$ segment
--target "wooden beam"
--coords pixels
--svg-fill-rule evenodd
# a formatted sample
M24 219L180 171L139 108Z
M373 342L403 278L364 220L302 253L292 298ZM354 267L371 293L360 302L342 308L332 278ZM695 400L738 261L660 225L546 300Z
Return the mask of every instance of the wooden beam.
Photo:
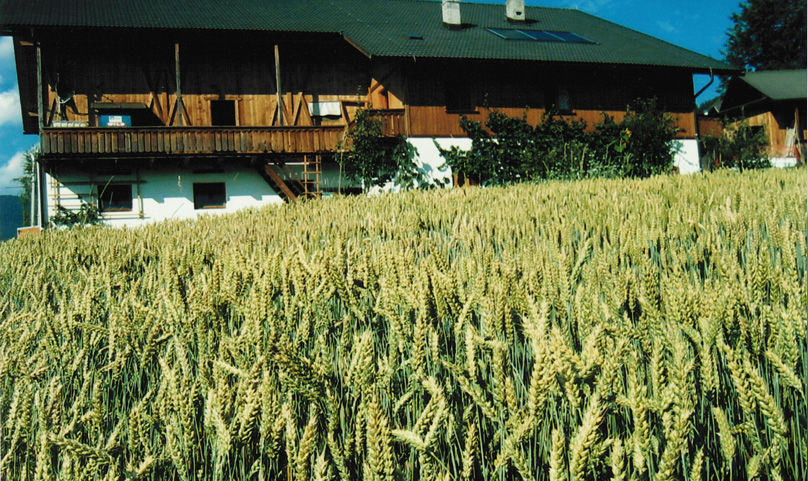
M175 72L176 86L178 118L178 125L183 127L184 123L184 109L182 103L181 85L180 64L180 48L179 43L175 43Z
M291 125L298 125L298 120L300 112L303 95L302 91L301 93L300 91L300 97L299 97L297 102L295 102L295 106L293 112Z
M279 121L281 126L285 125L284 124L284 117L282 97L281 81L280 64L279 51L279 47L277 44L274 46L275 62L275 72L276 82L278 109Z
M38 125L38 134L41 135L44 127L44 109L42 69L41 46L38 41L36 45L37 91L37 103Z
M282 191L287 198L292 201L296 200L296 196L291 190L288 186L283 180L277 173L271 165L265 164L265 170L268 175L272 180Z

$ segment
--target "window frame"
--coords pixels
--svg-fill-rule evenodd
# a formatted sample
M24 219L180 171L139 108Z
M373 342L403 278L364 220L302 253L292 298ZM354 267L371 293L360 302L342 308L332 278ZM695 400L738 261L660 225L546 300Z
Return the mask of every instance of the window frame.
M472 84L463 78L459 77L452 79L446 79L444 87L444 95L445 109L447 113L460 114L477 113L476 101L473 89Z
M134 209L133 185L130 183L109 183L105 184L95 184L98 209L100 213L132 212ZM128 189L128 194L120 195L120 189ZM120 199L124 199L123 205L115 205ZM118 191L118 195L115 195L115 191ZM109 207L104 206L109 203Z
M226 182L194 182L192 187L193 195L194 210L226 209L227 198ZM221 186L221 203L210 201L214 196L220 194L217 192L210 193L212 191L202 192L206 189L211 189L215 186ZM208 199L203 199L204 195Z

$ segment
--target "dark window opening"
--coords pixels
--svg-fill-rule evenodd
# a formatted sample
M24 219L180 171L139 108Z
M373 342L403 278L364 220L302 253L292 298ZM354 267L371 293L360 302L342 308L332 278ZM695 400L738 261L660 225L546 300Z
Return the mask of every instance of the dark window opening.
M98 206L100 212L118 212L131 211L133 207L132 185L128 184L107 184L96 186L98 194Z
M457 81L453 82L449 81L446 86L445 98L446 102L446 108L447 112L474 112L476 107L474 101L470 84L463 81Z
M215 183L193 183L194 209L216 209L225 208L226 200L225 183L221 182Z
M236 126L236 110L235 106L236 102L232 100L216 100L210 102L211 110L211 126Z
M572 108L569 91L565 88L554 86L550 86L545 91L545 110L552 110L562 114L572 114Z

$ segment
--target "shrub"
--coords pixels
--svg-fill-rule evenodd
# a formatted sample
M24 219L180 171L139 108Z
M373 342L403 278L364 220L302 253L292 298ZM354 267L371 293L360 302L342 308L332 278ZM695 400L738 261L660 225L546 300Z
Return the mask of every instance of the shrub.
M672 167L675 151L672 142L678 130L673 117L658 108L654 99L636 101L621 122L615 122L613 118L604 114L604 121L594 126L594 131L587 133L587 123L581 120L566 120L553 111L546 112L536 127L528 125L525 114L522 118L510 117L498 111L491 112L484 126L463 116L460 125L472 141L472 147L468 152L457 148L440 151L454 172L479 181L484 184L502 184L528 180L551 179L568 179L590 177L646 177L668 171Z
M726 119L721 122L722 128L719 135L707 135L702 138L704 149L711 162L713 168L737 168L742 171L746 169L757 169L770 167L771 163L765 153L765 147L767 142L764 130L749 126L748 121L733 121Z
M403 135L387 136L383 135L381 120L373 117L372 112L365 109L358 109L354 124L347 136L349 148L338 160L346 177L350 180L362 183L364 190L374 186L383 186L389 182L402 188L421 187L426 181L413 162L416 152Z
M53 226L60 227L69 227L91 225L96 225L101 223L101 218L100 213L97 207L91 204L86 203L82 203L78 211L72 211L67 209L60 205L57 206L58 213L50 217L50 222Z
M633 103L620 123L616 123L612 117L604 114L604 120L595 126L597 132L594 136L596 155L602 157L606 163L617 169L622 177L634 177L643 178L669 171L673 165L676 150L672 143L678 130L675 119L658 107L655 99L639 99Z

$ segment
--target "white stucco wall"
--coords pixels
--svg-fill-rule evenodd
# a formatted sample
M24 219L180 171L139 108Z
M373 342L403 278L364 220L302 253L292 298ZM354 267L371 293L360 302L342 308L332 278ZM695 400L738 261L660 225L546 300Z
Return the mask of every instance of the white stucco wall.
M445 160L441 155L436 143L444 150L448 150L454 147L458 147L464 150L469 150L472 146L472 142L470 138L451 138L411 138L407 140L417 151L415 161L419 168L428 178L441 183L449 181L447 185L451 186L452 175L451 168L445 164Z
M797 165L797 157L771 157L770 160L773 167L781 168L785 168L794 167Z
M679 173L684 174L689 174L699 172L701 172L698 140L692 139L679 139L674 141L674 147L679 148L674 158L674 166L678 168Z
M102 184L111 180L118 183L132 182L132 210L125 212L110 212L101 214L105 223L112 226L135 226L168 219L188 219L203 215L214 215L236 211L244 208L283 203L281 199L256 171L245 168L229 168L222 173L195 173L190 169L173 171L143 170L138 173L132 172L127 174L109 175L70 173L47 177L48 216L58 213L57 203L70 210L76 210L84 203L95 203L92 186ZM226 208L194 210L193 183L225 182Z
M454 146L467 150L471 148L472 142L470 138L439 138L435 139L427 138L411 138L407 141L417 149L418 155L416 159L423 171L429 174L436 179L446 178L451 179L451 170L448 166L443 169L439 169L445 162L438 149L435 145L436 141L445 151ZM693 139L680 139L674 141L677 152L674 159L674 164L683 175L701 171L699 160L698 140Z
M472 143L470 138L408 138L407 141L415 150L414 162L422 177L420 181L450 187L452 183L452 175L451 168L445 164L445 160L441 155L436 143L443 149L447 150L454 146L467 150L471 148ZM385 192L394 192L401 189L392 182L390 182L384 186L371 188L368 194L373 195ZM418 187L417 183L413 183L413 187Z

